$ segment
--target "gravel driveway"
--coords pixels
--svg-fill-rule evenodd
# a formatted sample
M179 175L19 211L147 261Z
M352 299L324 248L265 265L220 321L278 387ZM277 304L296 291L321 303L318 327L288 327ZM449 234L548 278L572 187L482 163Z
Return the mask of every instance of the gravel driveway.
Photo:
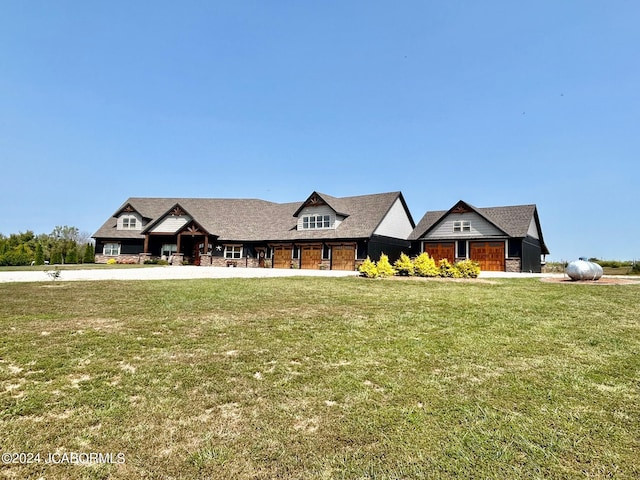
M177 279L222 278L253 278L276 277L305 276L333 277L356 276L358 272L330 270L315 270L248 268L203 267L193 266L159 266L157 267L135 268L107 268L60 270L60 276L57 281L123 280L154 280ZM13 282L40 282L51 281L51 277L43 271L16 271L0 272L0 283Z
M134 268L112 268L77 269L61 270L58 281L126 280L156 280L179 279L220 278L257 278L303 276L328 277L337 277L358 276L359 272L331 270L317 270L254 268L236 268L185 266L156 266L158 267ZM14 271L0 272L0 283L13 282L42 282L51 281L50 276L43 271ZM519 278L542 277L563 277L563 274L539 274L496 272L482 272L479 278Z

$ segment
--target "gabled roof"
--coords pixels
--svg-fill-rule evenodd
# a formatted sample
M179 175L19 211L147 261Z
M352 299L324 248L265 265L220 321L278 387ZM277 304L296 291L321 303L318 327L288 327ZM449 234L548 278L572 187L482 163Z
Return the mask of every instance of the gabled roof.
M549 253L544 242L536 205L534 204L497 207L477 208L466 202L460 200L450 209L446 211L428 211L419 222L410 236L408 240L417 240L423 237L443 221L450 213L462 213L465 211L473 211L479 215L510 237L517 238L523 238L527 236L532 219L536 224L540 238L543 254Z
M340 198L314 192L305 202L277 203L256 199L170 198L129 198L120 209L97 230L93 237L115 239L140 238L144 231L117 230L117 217L125 206L129 205L151 222L142 227L146 230L168 215L175 206L181 207L199 225L210 234L218 237L218 241L291 241L309 239L324 239L367 238L371 237L397 199L400 198L412 224L413 221L400 192L393 192ZM337 229L298 231L296 215L306 206L314 194L338 213L345 217Z
M336 205L340 203L340 198L334 197L314 191L300 206L296 211L293 216L297 218L299 214L305 207L312 206L317 206L326 205L330 207L337 214L343 216L348 216L348 213L339 211Z

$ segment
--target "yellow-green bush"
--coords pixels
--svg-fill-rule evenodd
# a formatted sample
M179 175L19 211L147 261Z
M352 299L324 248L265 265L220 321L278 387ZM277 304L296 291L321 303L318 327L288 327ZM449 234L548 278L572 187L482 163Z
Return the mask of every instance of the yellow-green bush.
M414 261L414 272L416 276L425 277L435 277L439 275L439 270L435 263L434 259L429 256L427 252L422 252Z
M390 263L387 254L382 253L379 260L376 264L377 272L379 277L387 277L392 276L396 273L394 269Z
M455 269L459 272L461 278L477 278L481 271L480 267L478 263L468 259L457 262L454 265Z
M117 262L115 258L112 258L106 261L108 262L105 262L109 265L113 265L117 263Z
M378 278L378 269L375 263L367 256L366 260L361 264L358 270L364 276L368 278Z
M411 260L405 253L401 253L400 258L394 263L394 267L397 273L397 274L407 276L413 276L415 271L413 262Z
M462 278L460 273L446 258L439 261L439 273L441 277L448 278Z

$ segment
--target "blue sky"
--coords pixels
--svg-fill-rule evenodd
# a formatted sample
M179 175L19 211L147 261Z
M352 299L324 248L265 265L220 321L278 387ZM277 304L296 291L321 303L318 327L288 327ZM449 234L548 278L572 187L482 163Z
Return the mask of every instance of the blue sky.
M47 234L57 225L70 225L92 234L129 196L260 198L279 202L304 200L314 189L337 197L401 190L417 223L426 210L447 210L461 199L477 207L536 203L551 261L585 256L612 259L640 259L640 212L638 205L640 133L640 1L414 1L392 2L367 1L101 2L4 1L0 9L0 161L2 166L0 234L29 230Z

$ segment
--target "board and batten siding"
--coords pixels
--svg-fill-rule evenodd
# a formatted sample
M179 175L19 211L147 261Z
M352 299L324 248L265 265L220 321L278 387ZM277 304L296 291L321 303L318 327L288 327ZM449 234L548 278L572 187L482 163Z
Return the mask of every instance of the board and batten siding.
M306 207L302 209L298 215L297 228L299 231L303 230L303 218L306 216L319 216L330 215L331 228L334 229L340 225L342 218L337 216L335 211L327 205L322 205L320 206Z
M157 225L152 228L151 232L156 233L174 233L188 223L192 218L187 215L182 215L180 216L169 216L164 219Z
M373 234L396 238L407 239L413 230L413 228L402 203L398 197L387 214L383 219Z
M475 212L470 212L459 214L450 214L444 220L425 236L421 239L428 240L450 240L454 238L459 239L485 237L495 237L504 236L504 233ZM470 221L470 232L454 232L453 226L455 221Z

